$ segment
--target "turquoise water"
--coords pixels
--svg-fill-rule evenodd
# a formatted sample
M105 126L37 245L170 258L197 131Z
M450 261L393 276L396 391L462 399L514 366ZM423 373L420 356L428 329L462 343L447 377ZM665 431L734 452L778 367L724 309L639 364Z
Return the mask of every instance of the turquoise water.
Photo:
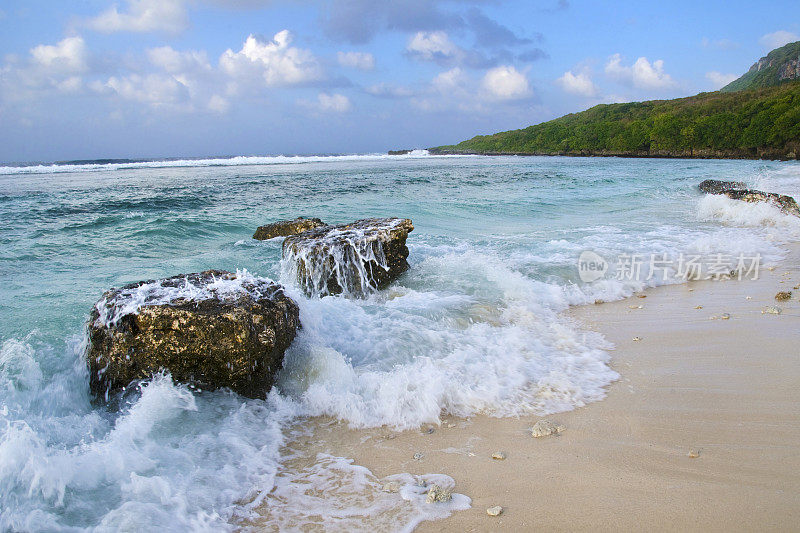
M800 167L797 163L591 158L437 157L416 153L405 157L365 156L302 158L261 158L67 167L0 167L0 501L0 529L149 529L219 529L246 516L272 488L285 431L297 415L329 414L357 427L386 425L405 429L437 421L442 410L462 416L482 412L497 416L557 412L602 399L605 387L618 376L608 366L607 344L600 336L587 334L560 314L570 305L624 297L660 279L580 281L577 268L579 253L589 249L610 260L622 254L760 254L766 264L781 260L784 244L800 237L800 223L771 207L700 195L694 187L704 179L736 179L767 190L800 196ZM288 353L277 391L266 401L247 400L223 391L195 393L160 377L116 411L92 404L82 359L84 327L91 306L109 286L209 269L241 270L283 282L300 304L304 329ZM253 241L250 237L259 224L300 215L337 223L368 217L395 216L413 218L415 229L409 236L411 270L385 291L365 300L303 298L281 272L280 241Z

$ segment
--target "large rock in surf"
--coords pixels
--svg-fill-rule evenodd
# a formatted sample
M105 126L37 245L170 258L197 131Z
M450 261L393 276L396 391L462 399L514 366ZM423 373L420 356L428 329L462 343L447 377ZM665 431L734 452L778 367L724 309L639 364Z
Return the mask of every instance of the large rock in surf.
M253 239L262 240L270 239L275 237L295 235L311 229L321 227L326 225L318 218L309 218L299 217L293 220L285 220L261 226L259 226L253 236Z
M92 393L107 399L110 393L162 370L168 370L175 381L188 383L207 389L227 387L244 396L262 399L271 388L275 374L282 366L283 354L294 338L299 324L299 312L297 304L284 294L281 286L262 278L216 270L210 271L136 283L107 291L93 308L88 326L90 346L87 355Z
M784 213L800 216L800 208L794 198L790 196L750 189L745 188L745 184L738 182L729 182L714 180L705 180L699 184L698 188L703 192L714 194L721 194L727 196L731 199L754 203L757 202L767 202L777 207Z
M307 231L287 238L283 244L283 263L290 276L297 280L304 292L311 296L322 296L342 293L353 296L363 296L373 291L384 287L409 268L407 260L409 251L406 245L407 235L414 229L411 219L391 218L370 218L348 224L328 226Z
M742 189L746 188L746 184L742 182L730 181L725 181L709 179L702 182L698 185L699 191L710 194L723 194L727 191L737 189Z

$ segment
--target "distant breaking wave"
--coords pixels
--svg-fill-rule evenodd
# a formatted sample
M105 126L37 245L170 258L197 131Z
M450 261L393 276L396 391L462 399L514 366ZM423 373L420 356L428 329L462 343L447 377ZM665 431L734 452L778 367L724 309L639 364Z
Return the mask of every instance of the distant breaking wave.
M224 158L186 159L153 159L149 160L105 159L72 161L42 164L0 166L0 175L29 174L44 174L146 168L201 167L250 166L311 163L317 162L354 161L364 161L390 159L413 159L430 157L428 150L414 150L406 154L400 155L389 155L384 153L337 155L289 156L284 155L270 156L239 156Z

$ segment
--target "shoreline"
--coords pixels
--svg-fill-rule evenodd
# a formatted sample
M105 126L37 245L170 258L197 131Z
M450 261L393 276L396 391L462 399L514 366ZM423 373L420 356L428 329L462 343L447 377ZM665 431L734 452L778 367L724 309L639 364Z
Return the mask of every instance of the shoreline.
M480 414L466 419L444 416L441 425L399 432L385 427L359 430L325 417L300 421L302 436L287 447L302 464L311 464L320 452L351 459L379 478L405 472L415 475L442 473L455 479L455 491L472 498L472 507L442 520L422 522L415 531L465 531L547 529L578 531L637 530L787 530L800 521L800 421L800 359L796 354L800 339L798 290L788 302L774 302L774 294L800 284L800 246L791 246L789 255L772 271L763 270L758 281L698 281L646 289L644 297L573 308L566 313L586 331L599 331L613 344L611 366L622 377L608 387L605 399L561 414L497 419ZM544 417L565 425L562 435L534 439L528 428ZM777 305L784 309L781 315L761 314L764 307ZM489 517L485 509L499 504L504 510L500 517ZM491 459L497 451L507 454L504 460ZM710 319L728 312L730 319Z
M798 157L758 154L752 155L730 154L726 155L718 153L701 154L679 153L681 154L659 153L602 152L561 152L557 153L547 152L482 152L443 150L438 150L434 147L425 149L433 156L462 155L485 156L490 157L509 156L532 157L542 156L551 157L598 157L607 158L614 157L630 159L668 159L723 160L756 160L789 162L800 160Z

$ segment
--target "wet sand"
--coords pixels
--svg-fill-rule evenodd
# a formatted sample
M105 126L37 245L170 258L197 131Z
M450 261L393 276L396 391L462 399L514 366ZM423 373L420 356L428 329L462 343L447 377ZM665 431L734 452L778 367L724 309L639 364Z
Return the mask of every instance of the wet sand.
M416 531L521 531L537 529L567 531L784 531L800 529L800 290L795 290L791 301L775 302L775 292L790 290L800 283L800 248L795 248L791 256L773 271L762 271L760 280L700 282L647 290L646 297L576 308L569 314L587 329L599 331L613 344L612 365L622 377L608 388L607 399L566 413L544 417L566 426L562 435L532 438L529 429L540 417L505 419L477 416L467 420L447 418L432 430L396 432L389 429L353 430L326 418L309 421L310 433L304 439L308 458L320 451L351 458L380 477L401 472L446 474L456 479L456 491L472 498L472 508L442 520L422 523ZM489 517L485 509L499 504L504 509L500 517ZM768 305L783 308L780 315L761 313ZM505 452L505 460L491 459L495 451Z

